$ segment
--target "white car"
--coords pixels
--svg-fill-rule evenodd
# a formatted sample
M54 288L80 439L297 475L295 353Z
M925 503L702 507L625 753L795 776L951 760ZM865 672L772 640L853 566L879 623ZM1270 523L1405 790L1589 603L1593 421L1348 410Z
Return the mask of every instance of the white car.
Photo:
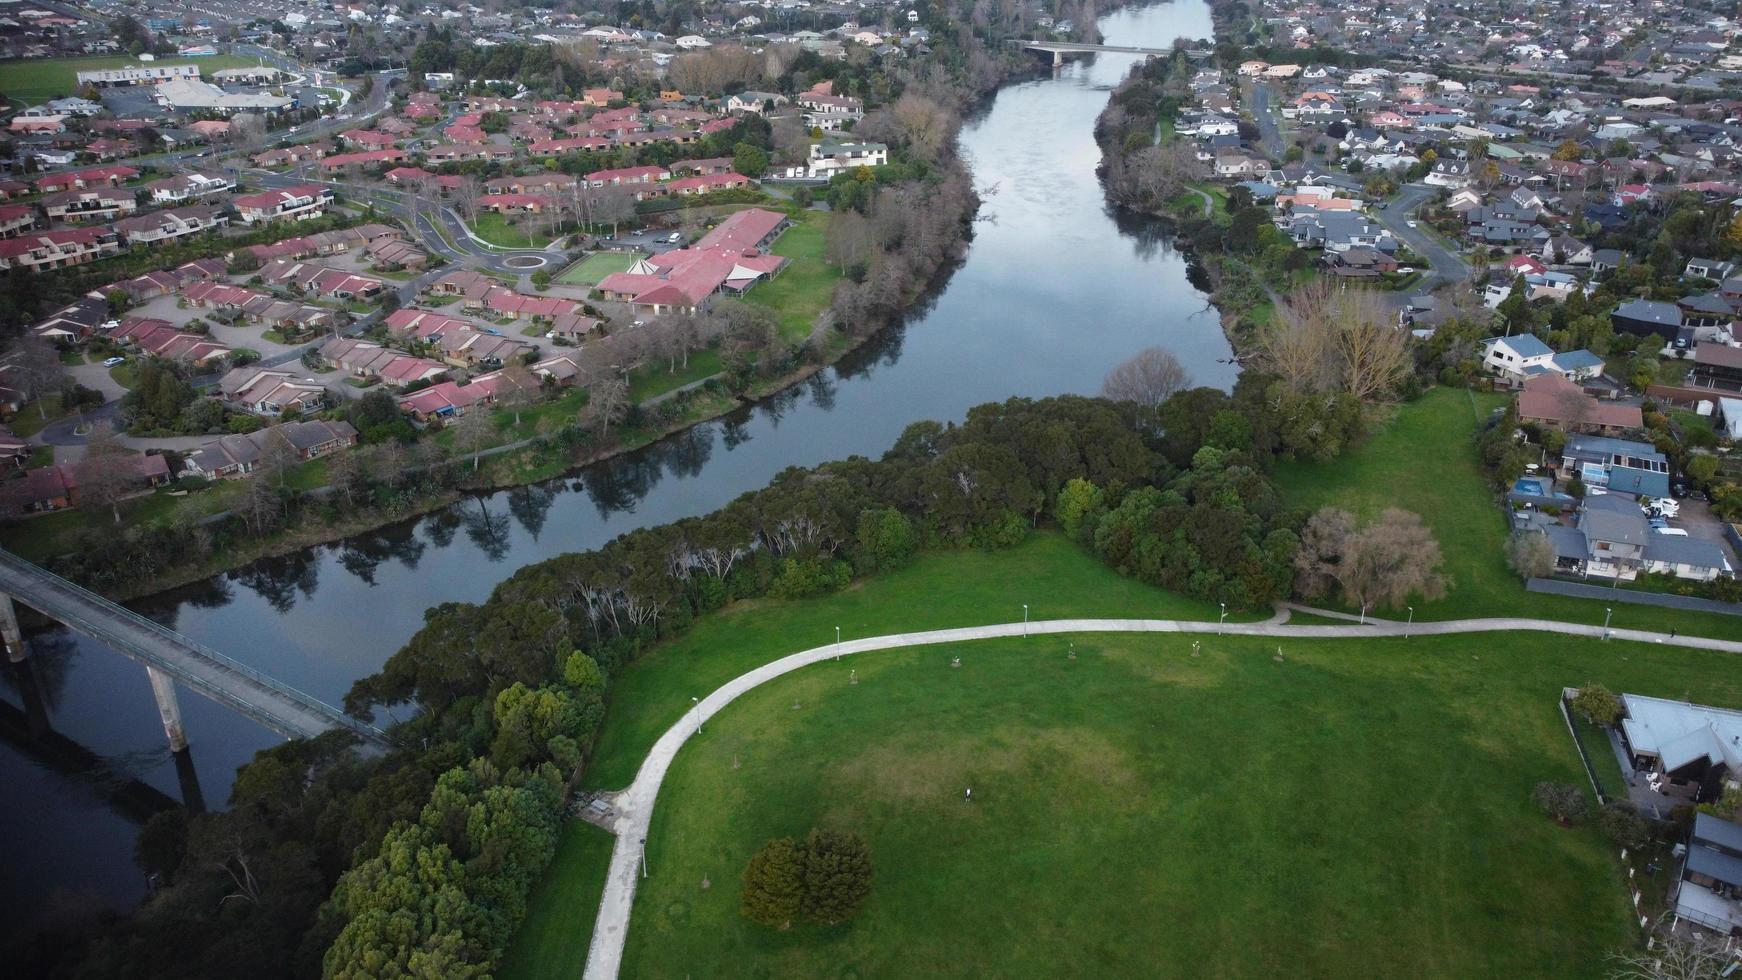
M112 356L102 362L104 367L114 367L119 365L125 363L125 357L119 356Z
M667 242L670 244L677 244L682 241L682 237L681 233L675 233L675 232L668 237Z
M1407 220L1406 223L1408 227L1413 228L1417 227L1417 222L1414 220Z
M1647 509L1659 511L1664 517L1673 518L1679 516L1679 501L1669 497L1649 500L1646 505Z
M1689 535L1685 529L1673 528L1655 528L1654 533L1667 536L1688 537Z

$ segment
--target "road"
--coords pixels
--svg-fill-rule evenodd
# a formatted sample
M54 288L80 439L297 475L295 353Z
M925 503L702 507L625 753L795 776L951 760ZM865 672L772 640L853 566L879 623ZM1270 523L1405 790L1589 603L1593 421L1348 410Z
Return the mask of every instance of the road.
M636 888L643 873L644 848L659 788L679 749L700 731L705 722L746 692L800 668L850 655L891 649L1033 635L1125 632L1259 636L1289 639L1397 637L1492 632L1536 631L1603 639L1606 632L1602 626L1531 619L1501 618L1405 623L1368 617L1365 625L1323 626L1289 626L1284 610L1267 622L1222 624L1206 621L1142 620L1060 620L949 629L855 639L798 652L740 675L706 696L658 739L629 787L607 797L612 812L615 843L584 972L584 980L614 980L619 974ZM1607 632L1612 638L1742 654L1742 642L1690 636L1670 637L1662 633L1617 629ZM1322 610L1301 610L1323 615Z
M1422 281L1416 292L1426 292L1442 283L1460 283L1469 280L1472 270L1464 260L1423 229L1409 226L1408 222L1422 205L1437 198L1438 188L1422 184L1407 184L1385 209L1374 208L1370 212L1374 219L1429 264L1429 273Z
M1281 161L1286 152L1286 145L1280 130L1280 117L1268 84L1260 82L1253 84L1251 98L1251 111L1260 134L1259 148L1274 161Z

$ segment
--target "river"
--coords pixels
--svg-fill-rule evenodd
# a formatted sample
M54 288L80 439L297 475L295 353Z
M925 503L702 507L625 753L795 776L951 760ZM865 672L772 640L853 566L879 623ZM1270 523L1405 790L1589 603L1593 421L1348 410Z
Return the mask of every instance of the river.
M913 420L961 418L971 405L1013 397L1096 392L1107 370L1142 347L1160 344L1173 350L1198 384L1229 387L1236 373L1219 322L1159 223L1108 210L1094 172L1100 155L1090 130L1108 95L1136 59L1105 54L1068 64L1056 75L1007 87L962 131L961 144L985 201L967 258L928 305L845 360L780 397L553 483L475 497L420 519L253 566L134 604L142 612L304 691L337 704L352 682L375 671L420 625L425 608L447 601L479 601L515 569L566 552L591 549L626 531L711 511L789 468L852 455L879 456ZM14 910L41 910L73 902L131 906L147 889L131 858L139 811L181 795L189 774L167 751L143 668L97 643L55 627L32 635L34 693L19 676L1 669L0 782L8 788L0 824L7 851L0 890ZM241 716L184 690L181 701L197 783L213 806L225 803L236 767L279 739ZM1106 44L1165 47L1177 36L1209 37L1211 16L1203 0L1116 12L1100 21ZM8 929L28 924L29 914L13 914ZM43 722L65 739L42 735Z

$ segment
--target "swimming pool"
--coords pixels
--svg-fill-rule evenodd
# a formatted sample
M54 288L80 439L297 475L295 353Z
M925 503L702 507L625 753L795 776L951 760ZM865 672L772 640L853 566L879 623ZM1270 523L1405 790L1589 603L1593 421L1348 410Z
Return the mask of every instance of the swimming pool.
M1545 497L1550 495L1548 482L1540 478L1522 477L1515 482L1514 492L1536 496Z

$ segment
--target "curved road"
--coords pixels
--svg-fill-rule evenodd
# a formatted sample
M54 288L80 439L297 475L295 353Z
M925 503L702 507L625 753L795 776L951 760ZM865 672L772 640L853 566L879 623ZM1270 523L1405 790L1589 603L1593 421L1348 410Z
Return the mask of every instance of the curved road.
M1632 630L1533 619L1491 618L1406 624L1369 617L1366 625L1328 626L1288 626L1278 617L1268 621L1220 624L1206 621L1115 619L1072 619L949 629L848 640L795 653L742 674L706 696L658 739L629 787L610 796L615 819L611 828L616 840L585 967L584 980L615 980L619 972L636 889L641 873L640 862L659 788L680 747L710 718L746 692L802 667L842 656L889 649L1041 634L1135 632L1213 634L1294 638L1356 638L1522 631L1542 631L1602 640L1606 634L1617 639L1656 643L1742 654L1742 642Z

